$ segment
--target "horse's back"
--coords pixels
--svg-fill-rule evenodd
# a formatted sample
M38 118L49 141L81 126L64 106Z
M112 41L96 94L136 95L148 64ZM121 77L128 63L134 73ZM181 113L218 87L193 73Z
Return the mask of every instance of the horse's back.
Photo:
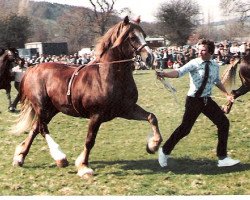
M58 63L43 63L39 64L34 67L30 68L26 71L25 75L22 80L21 86L22 94L26 96L46 97L55 96L62 93L66 95L67 88L67 84L72 74L75 69L74 67L70 67L64 64Z

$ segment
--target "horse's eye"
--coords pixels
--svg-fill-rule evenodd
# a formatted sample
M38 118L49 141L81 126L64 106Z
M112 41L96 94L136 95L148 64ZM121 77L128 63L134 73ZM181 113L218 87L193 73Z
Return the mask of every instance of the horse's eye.
M134 35L133 35L129 38L133 41L134 41L138 38Z

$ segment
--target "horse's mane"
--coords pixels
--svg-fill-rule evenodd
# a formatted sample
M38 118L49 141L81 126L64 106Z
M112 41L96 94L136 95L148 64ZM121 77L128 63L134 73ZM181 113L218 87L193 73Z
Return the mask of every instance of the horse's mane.
M138 24L140 23L136 21L129 21L128 17L125 17L124 21L118 23L111 28L109 30L106 34L99 39L95 48L96 57L98 58L102 57L103 54L106 53L107 50L112 49L113 49L120 46L123 41L125 40L128 35L129 31L133 29L137 29L145 35L146 38L146 35L142 29Z
M119 22L119 23L115 25L103 36L99 39L97 44L95 48L95 53L97 58L99 58L109 49L114 48L120 45L121 43L125 38L130 29L130 25L123 24L125 23L123 22Z

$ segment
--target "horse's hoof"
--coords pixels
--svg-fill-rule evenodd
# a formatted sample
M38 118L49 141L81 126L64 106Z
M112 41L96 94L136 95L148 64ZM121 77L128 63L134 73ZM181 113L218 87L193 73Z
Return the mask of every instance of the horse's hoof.
M156 146L152 148L151 146L151 149L147 143L146 147L146 151L150 154L154 154L159 148L160 147L156 147Z
M23 165L23 161L18 160L14 159L12 163L12 166L17 167L22 167Z
M227 106L221 106L221 110L226 114L230 113L229 112L229 110Z
M154 138L152 137L148 137L146 148L146 150L149 154L153 154L158 151L160 145L162 140L161 138L158 140L154 140Z
M94 172L91 168L85 167L84 168L80 168L78 171L77 175L81 177L81 178L88 179L93 177L94 173Z
M147 153L152 154L153 154L157 151L152 151L149 147L148 143L146 146L146 149Z
M66 158L65 159L59 160L56 161L56 163L57 167L62 168L66 167L70 164L69 163Z

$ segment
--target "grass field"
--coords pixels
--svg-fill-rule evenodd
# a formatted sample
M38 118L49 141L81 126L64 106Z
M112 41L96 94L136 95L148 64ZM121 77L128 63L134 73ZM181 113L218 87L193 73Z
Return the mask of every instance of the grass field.
M70 165L65 168L57 168L50 154L45 141L40 134L34 142L22 168L12 168L12 160L15 148L27 135L14 136L9 134L8 130L17 116L7 111L7 101L4 90L0 90L0 150L1 154L0 167L0 195L144 195L250 195L250 105L250 95L246 94L237 101L228 117L231 123L228 147L229 155L241 160L241 164L230 168L218 168L215 149L217 144L216 128L203 114L199 117L189 136L180 141L172 153L168 168L161 168L158 163L156 154L151 155L147 154L145 149L147 136L152 132L148 122L132 121L118 119L102 124L90 157L90 166L95 172L94 177L88 180L81 179L77 176L74 161L82 151L86 133L88 120L69 117L59 113L48 126L53 137L67 155ZM188 75L180 79L173 79L169 81L177 88L178 105L174 100L172 94L163 87L155 78L154 71L138 71L134 75L139 91L139 105L157 116L164 141L168 138L174 129L180 124L183 112L185 96L189 87L189 80ZM227 102L218 89L214 88L213 95L220 106ZM12 90L13 96L16 91ZM239 85L239 79L236 84Z

